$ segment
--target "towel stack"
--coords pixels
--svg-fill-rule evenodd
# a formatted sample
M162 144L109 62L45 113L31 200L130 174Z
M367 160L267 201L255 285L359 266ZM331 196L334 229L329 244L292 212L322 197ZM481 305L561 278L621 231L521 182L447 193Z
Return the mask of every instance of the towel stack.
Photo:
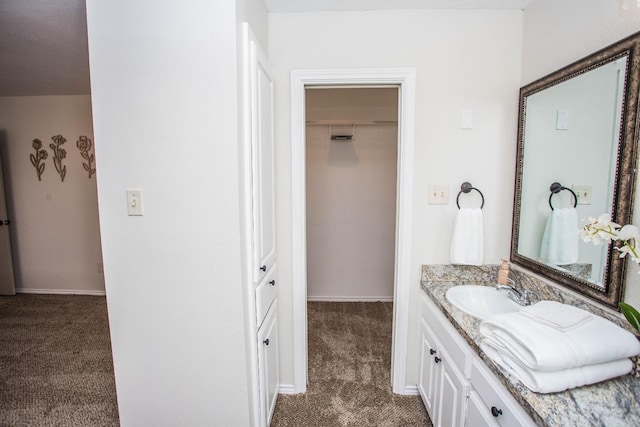
M481 349L492 359L534 392L550 393L599 382L629 373L633 367L630 357L640 354L640 344L633 334L605 319L575 307L552 301L542 301L516 312L492 316L481 324L480 330L484 338L481 342Z

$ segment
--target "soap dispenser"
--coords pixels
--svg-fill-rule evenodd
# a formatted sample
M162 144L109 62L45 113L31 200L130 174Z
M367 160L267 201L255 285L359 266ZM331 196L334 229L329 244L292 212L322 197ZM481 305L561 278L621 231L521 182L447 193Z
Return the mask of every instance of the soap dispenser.
M504 258L502 258L502 263L498 271L498 277L497 282L498 284L507 285L509 284L509 260Z

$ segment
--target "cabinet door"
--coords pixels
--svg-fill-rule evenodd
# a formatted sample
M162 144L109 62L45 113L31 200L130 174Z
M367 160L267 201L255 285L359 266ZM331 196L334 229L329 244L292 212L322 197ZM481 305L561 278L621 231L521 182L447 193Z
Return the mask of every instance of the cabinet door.
M251 124L252 176L252 183L253 261L254 282L258 283L275 260L275 211L274 188L274 154L273 131L273 81L268 61L257 43L253 39L250 43L250 88L251 110L250 116Z
M471 390L469 395L467 413L465 423L465 427L499 427L499 425L493 416L488 412L484 403L478 394L473 390Z
M444 348L440 347L437 351L441 354L437 360L441 367L440 382L438 388L439 395L437 402L436 418L433 420L435 427L448 427L463 426L464 422L469 385L466 379L458 368L453 364L453 360Z
M279 385L278 358L277 298L271 306L263 323L257 334L258 340L259 375L261 408L263 425L269 426L277 398Z
M439 383L438 378L439 370L440 365L435 363L434 357L437 355L436 345L431 331L423 320L421 326L421 345L420 368L420 374L418 388L428 414L431 419L435 420L436 398L436 387Z

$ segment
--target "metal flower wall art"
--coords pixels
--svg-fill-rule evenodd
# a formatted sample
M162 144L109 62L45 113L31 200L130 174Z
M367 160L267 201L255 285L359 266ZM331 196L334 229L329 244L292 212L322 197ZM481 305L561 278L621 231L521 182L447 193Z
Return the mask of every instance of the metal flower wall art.
M81 156L83 160L82 165L87 174L89 180L96 174L95 161L95 156L93 152L93 146L92 139L85 135L79 136L76 144ZM61 135L56 135L51 137L52 141L49 145L52 152L52 161L61 181L64 182L67 171L67 166L62 163L67 156L67 151L61 147L67 140ZM32 146L36 153L30 153L30 159L31 163L36 170L38 181L41 181L46 167L46 161L49 157L48 151L43 148L43 142L39 139L33 139Z
M66 149L59 147L67 141L62 135L57 135L52 137L53 142L49 146L53 152L53 162L62 182L63 182L66 175L66 167L62 163L66 156Z
M92 165L95 159L94 154L90 153L92 147L92 143L91 139L86 136L80 136L77 142L77 147L80 151L82 157L88 162L84 163L83 161L83 167L88 173L89 180L96 171L96 170Z
M38 139L34 139L31 146L35 149L35 154L30 154L30 160L36 171L39 182L42 180L42 173L44 172L46 165L43 161L49 156L46 150L42 149L42 142Z

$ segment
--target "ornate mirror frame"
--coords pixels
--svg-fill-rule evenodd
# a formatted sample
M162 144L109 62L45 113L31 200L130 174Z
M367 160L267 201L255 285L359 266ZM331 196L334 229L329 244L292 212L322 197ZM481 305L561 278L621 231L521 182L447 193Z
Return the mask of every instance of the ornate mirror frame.
M631 222L635 191L637 154L640 129L639 105L640 73L640 31L624 39L525 86L520 89L519 113L514 204L511 246L511 261L539 275L556 282L614 309L618 309L618 303L623 295L625 272L625 260L614 253L613 244L609 248L603 276L604 287L600 287L586 280L519 254L518 249L524 155L524 135L527 101L527 97L555 85L622 57L628 56L624 87L624 95L620 127L620 136L611 210L613 221L623 225ZM603 212L594 212L595 217Z

